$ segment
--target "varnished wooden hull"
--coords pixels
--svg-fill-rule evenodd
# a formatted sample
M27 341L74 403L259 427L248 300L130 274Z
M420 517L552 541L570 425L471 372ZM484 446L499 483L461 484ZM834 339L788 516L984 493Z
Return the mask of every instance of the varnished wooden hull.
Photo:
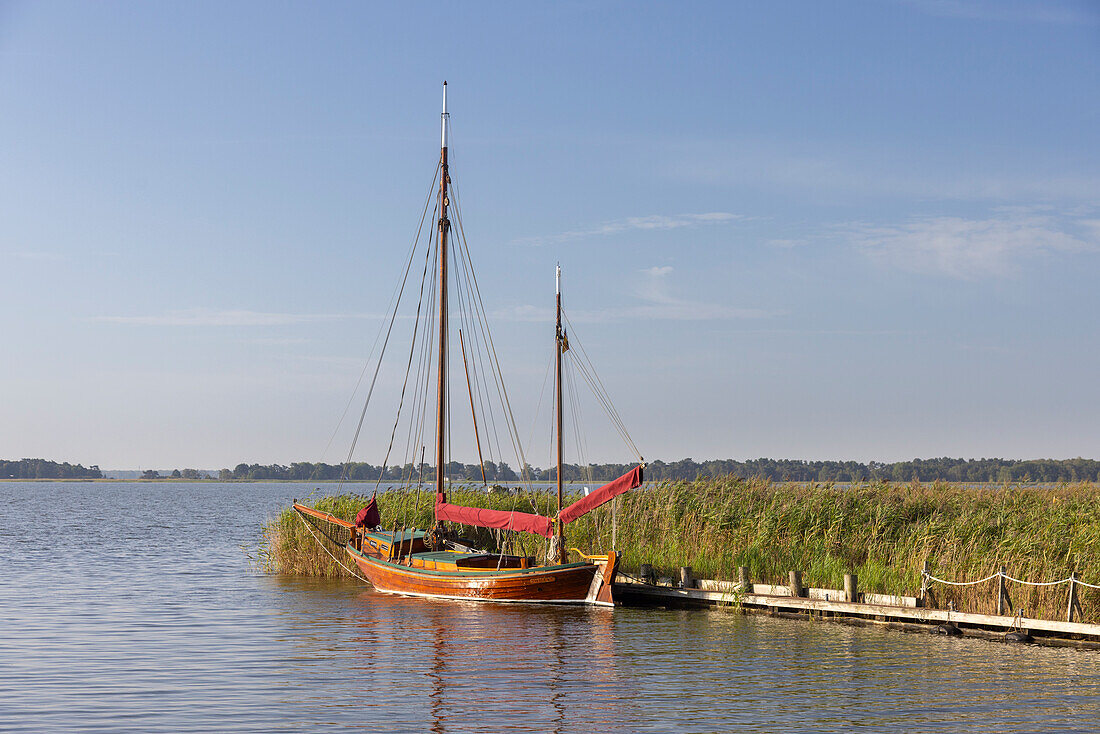
M577 563L528 569L517 569L505 571L464 570L452 571L436 571L414 568L365 554L350 546L347 551L363 574L378 591L426 597L480 601L543 603L585 603L610 604L610 594L598 594L603 585L594 579L603 566L587 563Z

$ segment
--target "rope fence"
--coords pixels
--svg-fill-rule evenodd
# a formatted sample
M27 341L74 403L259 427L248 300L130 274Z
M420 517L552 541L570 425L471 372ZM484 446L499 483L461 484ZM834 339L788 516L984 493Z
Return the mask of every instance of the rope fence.
M1017 579L999 571L979 580L961 582L942 579L933 576L926 571L922 571L922 576L926 581L952 586L969 586L981 584L1000 577L1008 581L1029 586L1039 587L1054 586L1066 583L1070 583L1095 589L1100 589L1100 585L1087 583L1073 576L1059 580L1047 582L1033 582Z
M1013 605L1007 593L1006 581L1030 587L1051 587L1068 584L1066 620L1073 621L1075 616L1080 617L1082 612L1077 593L1077 586L1100 590L1100 585L1085 582L1077 578L1076 571L1064 579L1042 582L1034 582L1015 578L1007 574L1005 567L984 578L972 581L953 581L936 577L930 574L927 563L921 573L922 583L922 597L927 597L931 585L935 583L947 586L960 587L975 586L996 580L998 585L997 594L997 615L1003 614L1005 606L1011 609Z

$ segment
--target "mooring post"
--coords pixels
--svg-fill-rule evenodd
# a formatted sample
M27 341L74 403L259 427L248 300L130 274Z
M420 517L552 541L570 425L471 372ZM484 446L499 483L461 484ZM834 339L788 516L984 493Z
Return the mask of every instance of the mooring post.
M611 546L612 550L617 549L617 519L619 503L619 496L617 496L613 499L611 509L612 523Z
M738 569L738 581L742 593L752 593L753 589L749 575L749 568L745 566L740 566Z
M924 563L924 572L922 582L922 598L919 605L926 608L938 608L938 603L935 591L932 587L933 583L931 572L930 562L926 560Z
M846 601L852 603L858 603L858 583L857 574L844 574L844 593Z
M1069 580L1069 586L1066 618L1067 622L1072 622L1074 617L1075 607L1079 609L1079 604L1077 599L1076 584L1077 575L1075 570L1071 572Z
M680 581L681 588L689 589L694 587L694 581L692 571L692 567L680 567Z
M1000 568L997 578L998 595L996 609L997 615L1004 615L1006 603L1010 611L1013 607L1007 592L1005 574L1006 576L1006 568L1003 564Z
M789 573L789 579L790 593L792 597L804 597L804 590L802 584L802 578L801 571L795 570L791 570Z

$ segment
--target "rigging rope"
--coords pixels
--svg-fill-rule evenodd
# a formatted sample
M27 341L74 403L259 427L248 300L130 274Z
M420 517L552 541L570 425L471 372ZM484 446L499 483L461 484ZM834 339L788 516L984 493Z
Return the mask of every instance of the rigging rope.
M309 524L302 517L301 513L296 511L295 514L302 521L306 528L325 552L343 569L353 576L370 585L369 581L347 567L333 554L328 549L317 536Z
M426 217L428 202L426 202L425 207L410 256L401 283L391 317L382 346L371 383L345 462L345 470L341 472L341 478L337 490L338 492L342 491L343 484L363 425L368 407L376 385L382 362L392 331L408 277L415 252ZM384 473L384 468L379 477Z
M436 282L432 277L428 295L427 321L421 339L420 354L414 386L413 414L410 419L405 448L404 462L407 466L416 456L415 449L417 445L422 446L421 461L423 461L423 448L426 444L424 435L429 397L432 356L434 352L433 326L435 317L435 300ZM410 481L414 469L409 467L408 481ZM403 470L402 477L406 477Z
M343 422L366 373L381 335L385 322L383 320L362 370L340 418L322 453L322 460L327 453ZM437 162L432 180L434 184L430 188L425 204L425 211L422 215L420 225L409 252L409 260L410 266L415 255L415 251L419 241L420 233L422 227L427 206L430 202L435 180L439 173L441 162ZM390 307L394 307L394 299L398 294L398 288L395 286L394 293L391 297L386 313L388 313Z
M604 409L616 429L639 461L645 461L636 445L630 436L607 391L595 370L582 343L577 337L574 327L563 307L562 312L563 320L566 324L571 334L570 345L578 347L580 357L572 357L593 393Z
M431 248L427 247L414 326L413 336L410 343L410 350L398 406L397 415L395 419L388 447L384 458L383 467L387 466L397 429L400 422L409 377L416 348L416 339L419 329L424 292L424 285L427 278L428 268L430 261ZM376 483L376 490L381 481L381 472Z
M507 420L508 433L521 468L521 476L525 484L531 485L527 470L527 463L519 439L519 434L515 424L514 416L503 380L499 360L491 334L485 323L486 317L484 306L464 231L461 214L460 198L457 184L455 184L455 218L459 228L458 249L463 253L469 282L473 287L471 293L474 297L475 313L482 326L487 346L491 356L490 361L497 389Z

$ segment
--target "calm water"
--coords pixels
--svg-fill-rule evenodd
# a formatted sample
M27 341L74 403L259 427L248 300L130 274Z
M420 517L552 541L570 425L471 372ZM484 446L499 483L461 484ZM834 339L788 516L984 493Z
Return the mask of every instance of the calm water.
M0 483L5 518L0 527L0 556L6 569L0 591L0 731L227 731L564 732L863 731L1093 731L1100 720L1100 653L1016 646L745 616L727 611L596 610L440 603L375 594L357 583L301 581L268 576L252 571L245 548L255 546L260 523L305 490L301 485L248 484Z

